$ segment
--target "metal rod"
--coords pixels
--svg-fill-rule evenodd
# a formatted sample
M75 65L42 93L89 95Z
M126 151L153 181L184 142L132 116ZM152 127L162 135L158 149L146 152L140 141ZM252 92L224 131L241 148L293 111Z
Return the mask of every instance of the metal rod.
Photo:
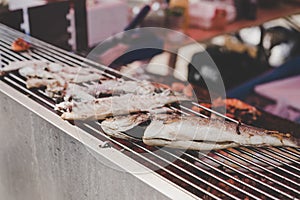
M181 105L180 104L180 108L184 110L188 111L200 117L202 117L208 119L209 117L200 113L197 112L193 110L188 108Z
M300 159L300 155L295 153L296 152L288 151L284 148L280 147L279 149L287 153L296 157Z
M198 158L191 155L187 153L184 153L184 155L189 157L190 158L194 159L195 161L200 163L205 166L210 168L220 173L225 176L226 176L235 181L250 188L255 191L267 196L269 195L269 194L263 191L258 188L251 185L233 176L207 163ZM269 198L271 198L270 195Z
M274 151L275 152L268 150L266 151L269 151L272 155L274 153L275 154L285 158L286 159L296 164L300 165L300 162L295 159L289 157L294 155L289 154L289 152L285 152L279 149L276 150L280 150L278 151L283 152L281 153ZM286 154L290 155L291 156L283 155ZM299 170L298 168L297 171Z
M245 194L255 199L259 199L259 198L240 188L232 184L209 172L205 170L194 164L192 164L189 162L185 160L180 157L173 154L163 149L160 149L169 155L174 157L179 160L192 167L195 168L203 173L204 173L229 186L235 189L240 192ZM214 170L219 172L231 179L235 180L243 184L244 182L241 181L236 178L235 177L225 173L222 171L216 168L209 165L202 161L199 161L203 164L209 167L214 169ZM251 185L247 184L247 187L251 188ZM253 186L252 189L254 188ZM186 153L185 155L187 155Z
M263 178L267 178L267 176L256 171L238 162L233 160L234 159L229 159L228 157L216 152L215 154L235 164L236 164L236 165L248 170L249 171L258 175ZM293 199L293 196L290 195L276 188L271 186L268 184L256 179L256 181L257 181L261 184L269 188L274 191L287 197ZM250 175L249 177L251 177Z
M217 163L235 172L236 172L236 173L248 178L249 179L255 182L265 186L266 187L270 189L274 189L272 187L259 180L258 180L255 178L243 172L242 172L231 166L212 157L205 154L206 153L199 152L199 156L200 155ZM263 194L270 198L274 199L278 199L278 198L268 193L263 192L265 193ZM243 167L244 169L248 169L247 167Z
M1 51L5 52L6 53L5 56L9 56L11 58L16 59L17 57L17 60L23 60L25 59L18 54L13 54L15 53L10 50L1 46L0 47Z
M40 97L34 93L28 90L26 90L27 93L33 96L38 99L44 103L45 103L49 106L53 108L54 108L53 104L51 104L47 101ZM24 90L24 87L21 86L14 81L8 78L9 77L4 77L5 80L18 87L19 89Z
M261 169L267 172L277 176L281 178L282 178L282 176L270 170L255 163L247 159L246 159L239 155L228 150L224 150L224 152L228 153L243 161L248 163ZM299 191L295 190L295 189L288 186L268 176L250 168L247 169L252 172L257 174L258 175L267 179L283 187L296 193L299 193ZM289 198L295 198L289 194L286 193L286 192L279 190L278 190L275 188L272 189L275 190ZM241 163L240 165L242 165Z
M240 122L234 119L230 118L223 114L217 112L212 109L206 107L194 102L192 102L192 104L203 109L212 113L216 115L224 118L228 120L237 124L241 123Z
M176 111L177 112L178 112L187 116L190 116L190 114L179 109L173 106L170 106L171 109Z
M274 160L277 162L278 162L284 165L294 169L298 171L300 169L292 165L290 165L290 163L282 161L282 160L275 158L275 156L272 156L267 153L263 153L262 151L268 151L268 152L273 154L273 155L275 154L276 156L283 157L287 160L290 158L286 157L285 157L281 154L280 154L275 151L276 152L271 152L268 150L263 150L251 149L251 150L256 152L259 153L259 154L269 158L269 159ZM291 159L291 160L288 161L291 161L292 162L296 160ZM299 176L294 174L293 174L295 176ZM290 171L289 173L291 173ZM300 179L300 176L299 177Z
M245 148L241 148L240 151L247 155L251 156L252 157L273 167L279 169L284 172L290 174L295 177L300 178L300 176L289 171L279 166L274 164L271 162L267 161L267 160L257 156L251 153L246 150L243 149ZM288 178L276 173L276 177L277 176L293 184L300 186L300 184L295 182ZM276 160L276 158L271 158L274 160ZM265 156L262 154L261 154L261 155ZM273 173L275 173L274 171Z
M154 156L174 167L178 169L192 177L198 180L215 189L219 191L220 192L225 194L233 199L240 199L234 196L235 195L230 194L222 189L221 189L210 183L190 172L185 169L178 166L166 159L151 152L151 151L146 148L142 147L142 146L135 143L132 144L140 148L153 156ZM199 188L197 185L196 188Z

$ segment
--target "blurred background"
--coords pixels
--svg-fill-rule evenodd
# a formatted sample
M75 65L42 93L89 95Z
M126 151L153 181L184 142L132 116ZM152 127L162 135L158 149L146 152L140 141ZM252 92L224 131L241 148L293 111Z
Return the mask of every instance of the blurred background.
M203 76L213 76L214 72L210 65L203 58L206 51L218 68L222 76L228 97L240 99L276 115L298 122L300 118L300 93L297 87L300 83L300 47L299 43L300 17L300 1L296 0L44 0L0 0L0 22L25 33L71 52L91 58L98 62L121 71L123 73L136 78L164 82L166 76L172 76L166 83L189 94L192 87L196 92L200 101L207 101L207 94ZM172 35L162 38L158 35L148 35L146 40L137 30L136 34L128 36L120 35L115 38L115 34L139 27L157 27L170 29L185 34L193 40L183 41ZM128 50L142 47L150 43L155 44L157 48L130 52ZM92 51L100 44L104 46L101 51ZM126 40L119 39L126 36ZM199 52L199 45L203 48ZM165 50L171 48L173 52Z

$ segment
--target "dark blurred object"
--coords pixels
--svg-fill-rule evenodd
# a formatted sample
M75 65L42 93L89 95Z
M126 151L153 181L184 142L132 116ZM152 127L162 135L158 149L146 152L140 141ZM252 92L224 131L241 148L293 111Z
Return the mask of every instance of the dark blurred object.
M246 8L246 19L253 20L255 20L257 17L257 0L249 0L247 4L248 8L247 10Z
M141 24L144 19L148 14L150 10L151 9L149 5L145 5L141 10L128 25L124 30L125 31L127 31L131 29L135 28L140 24Z
M167 3L162 1L152 1L151 7L154 7L154 9L151 9L151 10L142 22L141 21L141 26L144 27L164 27L165 25L165 14L166 16L165 10L167 7Z
M299 66L300 62L300 33L292 28L289 28L278 26L267 28L267 29L262 28L261 31L262 31L260 45L260 51L259 56L261 57L265 56L265 60L267 61L266 65L277 67L277 69L274 69L269 72L256 77L243 84L236 87L228 91L228 96L234 98L245 99L249 94L253 93L253 89L257 84L261 84L295 75L300 74L300 70ZM241 40L245 42L245 38ZM251 35L248 36L251 37Z
M244 44L245 43L258 46L260 60L268 65L273 67L277 67L281 65L288 60L300 54L300 33L292 28L288 28L280 26L276 26L268 28L265 28L262 26L258 27L254 27L241 30L237 35L237 38L241 40Z
M87 19L87 11L86 4L87 4L86 0L71 0L72 4L72 6L74 9L76 33L76 41L77 51L86 50L88 47L88 38Z
M237 19L242 19L255 20L257 15L257 0L234 0L234 4L236 8L237 15Z
M293 3L293 0L249 0L234 0L234 4L236 8L237 14L237 19L247 19L252 20L256 19L257 13L257 9L260 8L265 9L269 9L277 7L282 3Z
M107 40L100 44L99 48L95 48L91 53L90 51L89 57L99 63L99 57L100 55L100 60L103 64L107 65L111 68L118 68L125 65L137 60L143 60L152 58L154 56L163 52L163 47L164 43L163 40L149 30L145 29L133 29L142 23L144 19L150 11L150 5L145 5L135 17L128 25L124 30L124 32L119 34L118 35ZM112 62L109 58L107 61L108 54L116 54L112 56L108 55L113 58Z
M22 22L23 24L23 14L22 10L10 11L9 11L7 6L3 7L0 6L0 23L4 24L14 29L21 31L20 26Z
M76 32L76 45L78 51L87 50L87 34L86 11L86 0L48 0L47 4L40 6L28 8L28 13L30 30L30 34L35 37L60 47L67 50L71 50L71 47L68 42L70 35L67 30L70 24L66 17L69 12L71 7L74 8L74 13ZM23 22L23 10L9 11L8 6L4 7L0 7L0 23L2 23L17 30L22 31L20 27Z
M273 47L282 43L292 42L298 40L299 33L291 29L288 29L284 27L279 26L275 26L267 29L265 31L263 39L263 43L268 43L269 45L269 49L273 48Z
M281 0L258 0L258 6L262 8L272 8L276 7L280 4Z
M262 44L270 66L278 67L288 60L298 55L300 55L300 33L292 29L289 29L284 27L276 26L265 30L264 33Z
M67 31L68 25L69 27L69 22L66 18L66 16L69 12L70 6L69 2L54 2L56 3L51 3L41 6L30 8L28 10L30 29L30 34L34 37L55 45L67 50L71 50L71 46L67 43L70 36Z
M42 6L34 7L28 9L29 20L30 28L30 34L35 37L62 48L66 50L71 50L71 47L68 41L70 38L70 34L67 30L70 25L70 21L66 18L69 13L71 7L74 8L74 13L76 32L76 45L78 51L86 50L88 46L87 33L86 10L86 0L73 0L69 1L65 0L60 0L58 1L52 2Z
M113 68L117 68L121 66L125 65L137 60L143 60L152 58L154 56L163 52L163 48L164 43L163 40L158 37L153 33L149 31L142 31L142 32L137 29L136 31L132 32L129 34L125 33L127 38L123 41L127 46L128 44L128 49L121 55L110 64L109 67Z
M218 46L211 46L206 49L207 52L203 52L197 53L192 57L192 60L188 67L188 81L193 84L198 85L208 84L213 83L210 78L205 77L207 73L216 75L220 74L226 88L226 90L238 85L267 70L267 67L261 63L257 59L251 58L247 52L241 53L230 51L222 47ZM217 67L220 72L217 72L214 67L214 63ZM205 79L206 83L204 83L203 76ZM217 76L213 79L219 78ZM210 55L211 59L207 56Z
M116 46L120 43L123 43L128 40L132 40L131 35L132 31L130 31L129 30L136 28L136 27L142 23L145 17L146 17L150 10L150 6L149 5L145 5L135 17L129 23L124 29L124 33L120 33L116 36L111 37L107 39L101 43L101 48L98 48L93 51L99 55L102 54L112 48ZM127 31L129 31L129 32L125 32Z

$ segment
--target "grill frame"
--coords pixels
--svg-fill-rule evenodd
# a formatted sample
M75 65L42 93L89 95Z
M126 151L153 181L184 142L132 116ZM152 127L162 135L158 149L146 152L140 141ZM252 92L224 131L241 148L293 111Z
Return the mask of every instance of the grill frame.
M245 147L234 150L246 153L238 154L229 150L223 150L219 152L213 151L213 156L200 152L200 156L218 164L234 172L237 177L232 174L210 164L193 155L188 152L176 151L188 158L209 168L210 170L200 167L180 157L165 150L163 156L155 154L153 156L169 164L170 168L163 168L162 171L170 174L185 183L198 190L197 192L189 191L167 179L159 172L150 174L148 179L139 173L132 173L138 178L172 199L191 199L200 198L219 199L224 197L232 199L239 199L246 196L252 199L258 199L262 196L257 196L256 192L270 199L279 199L275 194L279 194L283 197L292 199L296 197L285 192L285 190L278 189L242 171L231 166L231 164L235 164L243 168L280 186L290 190L295 194L300 195L300 192L294 188L284 184L270 176L253 169L248 169L247 163L259 168L265 172L273 174L276 178L285 179L283 175L277 173L266 169L262 166L244 158L245 155L251 155L266 163L270 163L268 154L262 153L276 151L276 156L270 156L280 161L284 165L278 166L272 164L276 169L299 176L300 173L291 172L281 166L297 169L296 167L285 161L288 160L299 167L299 161L300 155L299 148L295 149L283 147L269 147L261 149L253 149ZM147 167L122 152L127 151L134 156L140 157L140 155L129 147L117 140L110 138L99 131L97 122L92 124L84 123L82 125L85 130L76 128L66 122L62 124L59 116L51 109L53 105L43 97L43 91L39 90L29 90L19 85L24 85L24 80L13 73L9 73L0 83L0 89L1 91L54 125L113 162L130 172L138 166L142 171L147 170ZM9 60L38 58L46 59L53 62L58 61L68 64L72 64L96 67L114 74L120 74L118 72L81 57L15 31L5 26L0 25L0 42L1 58L4 62ZM18 37L24 37L33 44L32 57L27 53L16 53L9 50L9 44ZM196 174L187 170L190 168L197 172L208 176L239 192L242 196L238 196L227 191L211 182L209 178L203 178ZM239 176L245 177L263 186L264 190L254 186L241 180ZM189 165L187 169L164 158L167 155L173 157L180 161L179 163ZM233 180L252 191L251 192L241 188L227 180ZM105 153L103 153L103 149L98 146L104 146L107 140L114 148L105 148ZM133 144L133 145L151 154L152 152L140 144ZM112 154L121 157L122 162L110 159ZM153 162L150 158L141 158L149 161L149 163L160 166L161 165ZM184 172L185 176L177 174L175 168ZM212 189L220 192L216 195L208 191ZM24 97L20 90L27 95L29 94L31 99ZM293 184L298 183L287 178L287 181ZM74 132L78 133L79 130L81 137L76 136ZM188 180L191 178L197 179L197 182ZM242 160L245 162L241 164L236 160ZM274 190L275 193L269 193L268 190ZM191 112L187 107L184 111ZM300 183L294 187L300 188ZM203 188L200 183L208 187ZM227 158L226 154L232 156ZM256 154L262 156L257 158ZM18 87L14 89L10 86ZM127 162L131 163L127 167ZM221 175L217 177L216 173ZM230 179L226 179L222 176L224 176ZM227 163L223 163L226 159ZM82 138L89 138L85 140ZM191 177L184 177L187 175ZM298 158L298 160L292 158Z

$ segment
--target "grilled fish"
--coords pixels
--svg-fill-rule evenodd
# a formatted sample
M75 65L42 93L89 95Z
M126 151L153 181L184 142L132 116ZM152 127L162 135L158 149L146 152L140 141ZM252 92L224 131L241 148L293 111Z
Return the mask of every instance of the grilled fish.
M175 115L157 114L152 120L150 124L146 129L143 138L143 142L148 145L157 146L165 146L177 148L196 150L204 150L221 149L230 147L245 146L288 146L295 147L299 146L299 140L294 138L289 134L280 133L275 131L270 131L245 125L239 125L229 122L210 119L206 119L193 116L181 116Z
M30 78L51 79L55 79L54 75L58 75L66 81L75 83L79 83L88 81L99 80L100 78L104 78L102 74L99 70L92 68L86 68L75 66L66 66L62 64L58 63L52 63L44 61L38 60L32 60L28 61L20 61L12 62L8 65L0 69L0 75L4 74L11 71L19 70L20 75L29 79Z
M123 139L137 139L136 135L134 136L128 133L128 131L132 129L149 120L150 118L150 114L148 113L139 113L137 114L127 115L123 116L119 116L108 118L105 120L101 122L101 127L104 132L109 136ZM142 134L144 133L140 133L138 134ZM140 139L142 138L137 138Z
M59 100L70 102L71 101L80 102L87 101L91 101L95 99L95 97L87 93L87 88L83 86L78 85L73 83L67 83L64 85L58 84L54 82L47 85L47 87L45 91L47 95L48 96L52 98L59 98Z
M20 61L12 62L4 67L2 68L0 68L0 75L3 75L8 72L13 71L20 69L24 67L30 67L34 68L39 66L44 67L46 67L48 65L47 62L42 61L38 60L32 61L26 60L28 61Z
M144 95L155 93L153 92L158 91L162 92L166 90L163 89L165 88L157 87L152 83L147 81L126 81L122 79L113 79L109 80L101 80L100 83L96 83L91 85L86 83L83 87L75 84L66 82L65 84L59 83L53 83L49 80L46 80L46 82L52 83L47 85L46 93L47 91L48 96L53 97L58 97L67 101L73 100L78 101L92 100L101 97L105 96L106 97L114 95L128 94L128 93ZM82 99L79 98L82 97ZM43 84L38 84L41 85Z
M28 78L32 78L49 79L54 79L54 76L55 74L49 71L46 71L45 68L48 65L42 66L44 65L32 65L34 66L30 66L24 67L22 68L18 71L21 76Z
M26 87L30 89L31 88L35 88L46 87L45 91L48 96L52 98L60 98L66 100L74 99L80 101L91 100L96 98L88 93L88 89L81 86L76 85L73 83L79 83L96 80L98 81L99 79L104 78L100 71L96 69L92 68L85 68L79 67L65 66L59 63L51 63L44 61L36 60L31 61L22 61L12 62L0 70L0 75L6 72L18 70L20 75L26 78Z
M85 68L81 67L69 66L59 63L50 62L41 60L24 60L22 61L15 61L11 62L7 65L4 67L0 69L1 72L8 72L17 70L23 68L27 67L32 68L43 68L51 72L62 72L60 71L70 74L83 74L96 73L100 73L100 71L96 69L92 68Z
M127 81L123 79L114 79L110 80L105 80L100 82L102 83L91 85L93 86L89 86L88 91L88 93L93 95L95 96L99 96L102 94L125 94L130 93L143 95L153 93L157 88L151 82L147 81Z
M87 74L83 73L84 74L77 73L79 74L70 74L63 72L61 72L59 73L62 78L67 81L73 83L81 83L91 81L97 81L102 78L103 78L103 76L99 74L94 73L96 74L91 73Z
M164 106L164 105L180 101L189 100L185 97L172 95L166 92L163 93L156 93L149 95L143 95L127 94L120 96L114 96L105 98L101 98L90 101L82 102L78 103L74 102L64 102L57 104L55 109L63 112L61 118L68 120L85 120L89 119L94 120L98 120L105 119L106 117L122 115L126 115L131 113L147 111Z
M57 84L58 81L53 79L46 79L30 78L32 79L28 79L26 82L26 86L28 89L33 88L38 88L49 85L56 84Z
M144 127L149 124L145 123L150 122L151 118L152 115L166 113L171 113L175 111L165 107L157 109L151 110L149 112L141 113L137 113L129 115L117 116L112 117L108 118L101 122L101 127L104 132L108 135L114 137L124 139L137 139L141 140L144 132L140 126ZM139 127L141 128L136 128Z

